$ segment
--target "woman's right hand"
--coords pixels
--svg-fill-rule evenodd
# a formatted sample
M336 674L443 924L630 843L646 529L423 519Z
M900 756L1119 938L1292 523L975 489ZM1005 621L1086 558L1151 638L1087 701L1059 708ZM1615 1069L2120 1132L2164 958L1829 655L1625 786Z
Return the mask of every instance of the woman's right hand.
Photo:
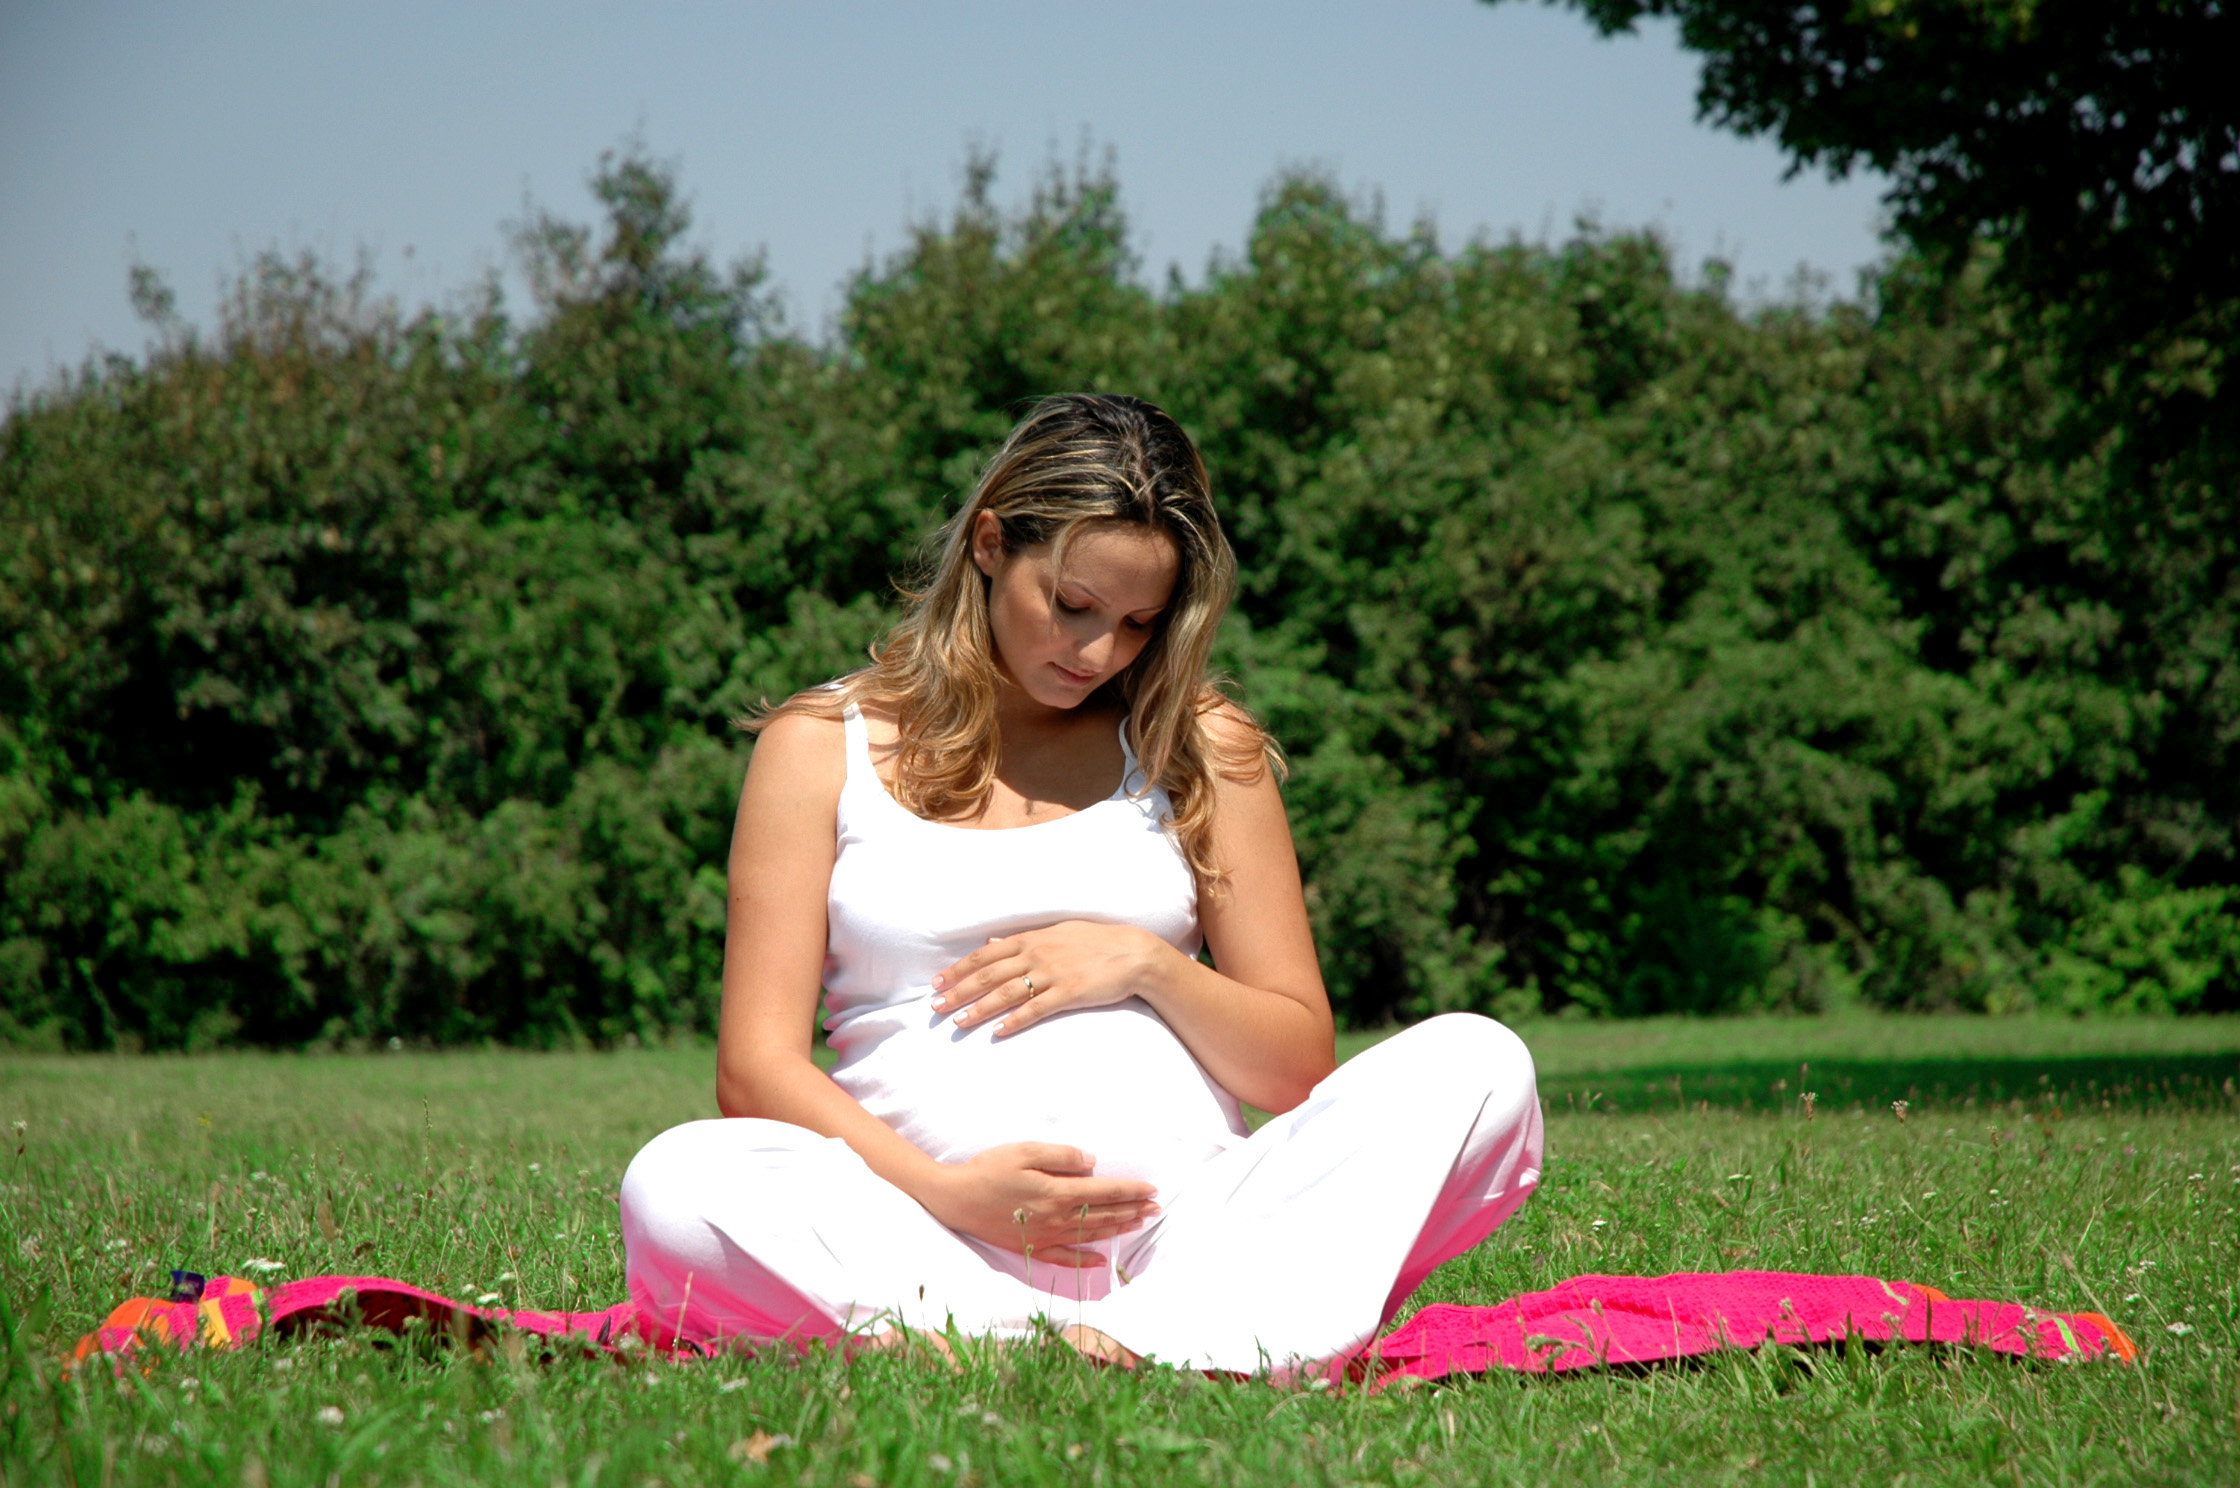
M1021 1142L992 1147L965 1162L941 1165L938 1186L920 1199L936 1218L953 1229L1011 1251L1060 1266L1083 1267L1103 1265L1106 1256L1085 1247L1127 1232L1159 1213L1153 1185L1139 1180L1095 1177L1093 1156L1073 1147L1039 1142Z

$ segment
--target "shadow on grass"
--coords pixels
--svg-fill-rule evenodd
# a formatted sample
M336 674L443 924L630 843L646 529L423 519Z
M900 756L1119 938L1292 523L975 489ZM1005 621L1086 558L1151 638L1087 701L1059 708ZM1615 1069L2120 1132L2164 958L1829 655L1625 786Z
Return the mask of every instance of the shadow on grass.
M1868 1060L1825 1059L1794 1063L1666 1064L1590 1073L1545 1076L1539 1090L1548 1111L1649 1112L1699 1109L1797 1110L1802 1092L1813 1091L1820 1114L1859 1108L1883 1109L1902 1099L1913 1109L2056 1107L2080 1113L2097 1109L2240 1109L2240 1054L2208 1055L2047 1057Z

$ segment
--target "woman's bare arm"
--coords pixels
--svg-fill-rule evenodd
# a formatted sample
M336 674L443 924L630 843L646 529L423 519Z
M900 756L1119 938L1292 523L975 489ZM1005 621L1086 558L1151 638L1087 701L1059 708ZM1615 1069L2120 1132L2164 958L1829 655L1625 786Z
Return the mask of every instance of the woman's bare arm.
M1248 782L1215 773L1214 857L1225 876L1225 893L1200 893L1200 927L1218 970L1169 949L1143 994L1221 1086L1254 1105L1278 1112L1295 1107L1335 1066L1333 1018L1312 940L1293 840L1274 774L1263 768ZM1222 743L1234 748L1245 724L1224 712L1207 719Z
M828 932L826 905L836 852L835 823L846 763L840 722L793 714L772 721L754 750L736 815L728 865L727 919L717 1057L717 1105L726 1116L762 1116L789 1121L827 1133L860 1120L885 1129L816 1068L811 1056ZM879 1135L865 1127L858 1151L886 1146ZM909 1155L896 1152L885 1166L910 1166ZM834 1098L855 1109L852 1116L831 1103ZM802 1120L802 1115L822 1111L825 1119Z

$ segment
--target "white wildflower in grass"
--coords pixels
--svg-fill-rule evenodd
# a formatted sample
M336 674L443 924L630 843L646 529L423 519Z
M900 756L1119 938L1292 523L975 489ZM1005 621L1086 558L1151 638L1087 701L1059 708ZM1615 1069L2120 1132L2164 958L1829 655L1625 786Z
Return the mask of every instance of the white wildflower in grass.
M2143 1294L2135 1292L2125 1296L2122 1300L2126 1303L2131 1303L2138 1302L2143 1300Z
M286 1269L286 1262L266 1257L256 1257L243 1262L241 1270L262 1276L270 1275Z
M344 1412L337 1406L329 1405L320 1408L315 1415L315 1419L319 1424L329 1427L341 1427L346 1419Z
M2168 1324L2166 1329L2172 1336L2181 1337L2189 1335L2193 1330L2191 1325L2182 1321Z
M505 1413L502 1408L493 1408L480 1412L478 1418L483 1424L492 1424L505 1418Z
M478 1294L475 1299L476 1305L486 1307L500 1302L504 1299L500 1293L493 1291L485 1291Z
M928 1455L927 1465L931 1471L942 1474L946 1474L954 1471L954 1463L948 1456L942 1453L936 1452Z
M1591 1222L1591 1228L1597 1230L1604 1228L1609 1222L1604 1219L1597 1219Z

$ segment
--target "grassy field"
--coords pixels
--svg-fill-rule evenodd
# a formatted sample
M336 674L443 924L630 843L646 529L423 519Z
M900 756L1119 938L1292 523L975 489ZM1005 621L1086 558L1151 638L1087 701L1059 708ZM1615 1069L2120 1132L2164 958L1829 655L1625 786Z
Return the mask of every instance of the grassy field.
M1876 1273L1978 1295L2112 1314L2142 1346L2138 1365L2063 1368L1932 1349L1810 1353L1778 1347L1670 1369L1558 1379L1486 1378L1373 1396L1095 1370L1056 1346L971 1353L956 1373L909 1357L777 1357L651 1367L388 1348L367 1337L283 1343L61 1378L57 1360L117 1299L164 1289L173 1265L213 1273L276 1260L282 1277L336 1271L392 1274L461 1296L585 1308L623 1296L613 1190L634 1147L667 1124L711 1113L708 1051L0 1059L5 1378L0 1384L0 1485L502 1483L609 1488L796 1481L840 1485L1067 1483L2240 1483L2240 1119L2240 1020L2116 1023L1864 1019L1531 1026L1550 1115L1548 1179L1515 1223L1435 1276L1417 1301L1489 1302L1575 1274L1754 1267Z

